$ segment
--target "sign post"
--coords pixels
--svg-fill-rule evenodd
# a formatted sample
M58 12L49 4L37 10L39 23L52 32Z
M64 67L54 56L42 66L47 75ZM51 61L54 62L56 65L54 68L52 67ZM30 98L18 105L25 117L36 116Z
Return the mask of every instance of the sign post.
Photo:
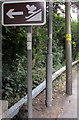
M28 102L27 100L28 104L28 118L32 118L32 28L30 25L27 30L28 30L27 33L27 80L28 86L27 84L28 92L27 98Z
M27 101L28 105L28 118L32 118L32 27L30 26L35 25L44 25L46 22L46 2L43 0L37 0L33 1L32 0L28 1L18 1L8 2L4 2L2 5L2 24L5 26L28 26L27 39L27 79L28 87L27 85L28 89Z

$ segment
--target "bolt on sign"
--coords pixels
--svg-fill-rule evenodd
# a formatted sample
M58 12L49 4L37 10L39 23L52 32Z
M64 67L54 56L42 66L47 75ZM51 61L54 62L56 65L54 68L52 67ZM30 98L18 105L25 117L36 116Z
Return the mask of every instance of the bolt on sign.
M46 22L46 2L43 0L33 0L35 1L29 0L31 1L18 1L4 2L2 5L2 24L5 26L23 26L27 25L25 26L32 25L44 25Z

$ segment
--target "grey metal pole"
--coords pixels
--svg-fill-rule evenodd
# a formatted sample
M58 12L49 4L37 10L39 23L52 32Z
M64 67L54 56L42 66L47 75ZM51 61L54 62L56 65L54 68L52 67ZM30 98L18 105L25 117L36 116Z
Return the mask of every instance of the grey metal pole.
M48 11L48 24L49 22L48 29L49 30L48 33L49 39L48 43L47 56L47 65L46 68L47 66L46 71L46 105L47 107L51 107L52 105L52 14L53 8L52 10L53 6L52 0L49 0Z
M2 98L2 2L0 2L0 101Z
M71 20L70 16L71 4L70 0L69 2L66 2L65 5L65 13L66 27L66 93L69 95L73 94L72 93L72 53L71 40L71 22L70 18Z
M30 26L28 27L27 38L27 79L28 83L27 88L28 93L27 97L28 109L28 118L32 118L32 27Z
M76 47L77 49L76 48L76 53L79 52L79 8L77 8L77 42ZM77 57L77 59L78 59L78 58Z
M79 31L79 9L77 7L77 21L78 19L77 26L77 42L78 40L79 41L79 33L78 29ZM77 65L77 90L79 90L79 62ZM77 106L78 106L77 109L77 114L79 119L79 102ZM77 101L79 101L79 92L77 92ZM79 46L79 42L78 43ZM79 50L78 51L79 53ZM77 57L77 59L78 59L78 58Z

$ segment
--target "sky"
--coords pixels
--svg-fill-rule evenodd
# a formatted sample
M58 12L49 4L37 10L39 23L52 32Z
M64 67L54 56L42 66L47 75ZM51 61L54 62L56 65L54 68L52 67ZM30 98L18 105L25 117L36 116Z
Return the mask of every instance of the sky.
M71 17L72 19L70 20L78 21L77 18L77 8L75 7L71 7ZM65 6L64 5L60 5L63 10L65 10ZM58 13L61 13L65 18L65 15L63 13L62 14L60 10L58 10Z

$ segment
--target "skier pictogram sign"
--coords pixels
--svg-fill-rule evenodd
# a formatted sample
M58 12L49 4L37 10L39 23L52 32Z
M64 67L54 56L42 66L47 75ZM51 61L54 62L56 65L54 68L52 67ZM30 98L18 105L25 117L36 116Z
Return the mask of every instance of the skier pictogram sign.
M44 25L46 21L46 2L44 0L40 1L36 0L34 2L32 1L18 1L14 2L16 1L10 2L4 2L2 5L2 24L5 26L20 26L20 25L24 26L27 25L25 26L30 25Z

